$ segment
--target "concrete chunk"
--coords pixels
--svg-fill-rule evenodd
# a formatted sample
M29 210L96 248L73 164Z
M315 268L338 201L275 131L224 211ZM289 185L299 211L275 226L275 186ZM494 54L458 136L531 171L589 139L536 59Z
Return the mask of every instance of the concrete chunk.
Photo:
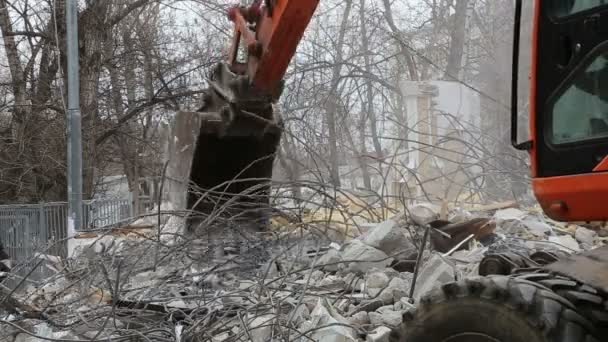
M390 341L389 336L390 338L391 329L387 327L381 326L379 327L378 327L368 334L366 338L366 342L388 342Z
M373 247L382 251L388 255L395 256L399 260L399 254L414 248L414 247L406 235L406 231L399 224L396 219L389 219L379 224L373 229L363 238L363 242L369 246Z
M348 321L337 312L325 298L320 298L316 306L311 315L311 323L318 329L311 333L310 338L315 341L326 342L347 342L356 341L356 333L352 328L340 325L336 325L336 323L348 324Z
M358 240L353 240L344 247L344 251L342 253L342 258L345 262L345 267L347 272L360 273L364 273L374 268L384 268L391 264L393 260L384 252L373 247L369 246Z
M263 315L258 317L252 318L249 324L249 331L252 341L253 342L264 342L268 341L272 334L272 325L275 318L273 315Z
M446 283L456 280L456 275L455 268L438 255L434 254L425 264L421 270L418 276L414 293L414 298L417 303L423 295L434 288Z
M439 219L441 210L439 206L428 203L420 203L408 208L411 220L418 225L423 226L427 224L432 221Z
M396 327L402 323L402 313L395 311L387 310L381 313L375 312L369 313L370 322L374 325L384 325Z
M589 247L592 247L594 245L597 234L595 231L583 227L579 227L576 229L575 236L576 240L581 243L585 244Z
M317 263L324 271L329 272L335 272L339 270L340 263L342 259L339 251L331 247L325 254L320 257Z
M570 253L574 251L576 252L580 251L580 247L578 243L572 236L568 235L564 235L560 236L553 236L549 237L549 241L555 243L560 249Z
M371 289L379 289L383 288L387 286L390 280L389 278L384 272L380 271L374 271L367 274L365 280L365 284L366 288Z
M352 326L360 326L365 325L370 323L368 312L362 311L360 311L351 316L348 320Z

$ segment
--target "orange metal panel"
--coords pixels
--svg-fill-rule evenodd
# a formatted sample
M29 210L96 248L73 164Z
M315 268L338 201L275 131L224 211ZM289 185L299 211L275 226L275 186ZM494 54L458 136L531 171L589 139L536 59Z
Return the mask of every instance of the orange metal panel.
M283 78L307 27L318 5L319 0L276 0L271 17L266 7L257 29L257 38L262 45L263 49L262 57L257 62L257 67L255 71L250 68L250 74L256 87L266 91L272 91Z
M531 167L531 171L532 177L537 177L538 171L537 139L536 132L536 118L538 114L538 105L536 100L537 92L536 88L538 55L538 26L540 22L540 12L541 0L536 0L534 10L534 18L532 38L531 60L530 89L530 111L529 115L530 139L532 142L532 147L530 151Z
M606 157L592 170L595 172L597 172L608 171L608 157Z
M556 220L563 221L608 221L608 200L604 197L608 190L608 173L605 172L601 173L597 173L567 176L533 179L533 187L535 195L547 215Z

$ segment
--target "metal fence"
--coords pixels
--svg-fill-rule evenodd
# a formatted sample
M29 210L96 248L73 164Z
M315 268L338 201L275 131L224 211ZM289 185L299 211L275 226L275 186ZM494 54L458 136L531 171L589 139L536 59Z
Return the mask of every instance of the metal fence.
M68 205L65 201L56 203L50 203L19 205L0 205L0 239L3 243L6 251L15 262L19 263L32 261L37 252L63 257L67 256L67 227L66 218L68 210ZM131 201L127 199L111 199L107 200L91 200L83 202L83 227L76 227L76 231L88 231L123 224L133 217Z

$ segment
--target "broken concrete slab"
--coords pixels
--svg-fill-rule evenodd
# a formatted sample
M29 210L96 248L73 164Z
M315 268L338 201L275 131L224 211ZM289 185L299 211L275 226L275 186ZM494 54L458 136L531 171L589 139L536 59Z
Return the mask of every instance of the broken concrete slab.
M378 270L374 270L366 274L365 279L365 285L367 289L381 289L387 286L390 280L388 275L384 272Z
M538 237L543 237L551 235L553 232L552 226L544 222L539 219L532 217L528 217L522 220L522 224L527 228L529 232Z
M457 275L455 266L451 264L439 255L434 253L429 260L425 263L420 272L416 281L416 286L414 292L414 298L417 303L424 294L436 287L449 282L456 280Z
M344 262L344 267L347 272L360 273L364 273L374 268L384 268L392 263L393 259L382 251L373 247L369 246L358 240L353 240L344 246L344 250L342 253L342 258Z
M273 320L277 318L273 315L263 315L256 317L251 317L249 324L249 333L251 337L252 342L264 342L268 341L272 334L272 326Z
M420 226L424 226L432 221L439 219L441 211L441 207L430 203L419 203L408 208L408 212L411 220L415 223Z
M576 229L575 236L576 240L582 244L583 244L587 245L587 249L593 246L598 235L595 231L583 227L579 227Z
M329 275L318 282L318 286L327 289L332 289L343 290L346 286L345 280L340 277L335 275Z
M383 313L389 311L395 311L394 309L394 305L386 305L381 307L376 310L375 311L379 313Z
M311 281L318 281L322 280L325 276L324 272L319 270L314 270L310 276Z
M499 225L504 221L521 220L527 215L527 213L519 209L515 208L508 208L506 209L498 210L494 215L494 217Z
M386 290L385 291L391 294L394 302L398 301L402 298L407 296L409 292L410 286L410 282L400 277L394 277L390 282Z
M562 250L570 253L574 251L577 252L581 250L579 245L578 243L572 236L568 235L563 235L561 236L553 236L549 237L549 241L554 243L558 248Z
M454 208L454 209L450 211L448 215L447 220L452 223L459 223L467 221L473 219L473 215L468 211L461 208Z
M414 246L410 240L406 235L406 231L399 223L400 216L393 218L385 221L379 224L373 229L363 238L363 242L369 246L373 247L382 251L388 255L395 257L395 259L402 259L404 256L400 255L409 250L413 250Z
M348 319L351 325L356 326L361 326L366 325L370 323L368 312L364 311L361 311L354 314L350 317Z
M291 314L292 320L296 326L299 326L306 321L310 319L311 315L311 313L309 309L306 305L302 304L301 304L293 310Z
M387 327L383 326L379 326L381 327L378 327L368 334L366 338L366 342L389 342L390 340L391 329Z
M387 310L381 313L375 312L369 312L369 316L371 324L378 326L379 325L383 325L395 327L399 326L402 322L402 314L403 313L391 310Z
M339 251L333 248L329 248L325 254L320 257L317 263L324 271L329 272L335 272L339 270L340 263L342 259Z
M339 314L331 305L326 298L320 298L316 306L311 315L311 321L316 330L310 334L310 338L315 341L330 342L347 342L356 341L356 334L355 330L347 326L342 325L338 325L335 323L348 324L348 320Z

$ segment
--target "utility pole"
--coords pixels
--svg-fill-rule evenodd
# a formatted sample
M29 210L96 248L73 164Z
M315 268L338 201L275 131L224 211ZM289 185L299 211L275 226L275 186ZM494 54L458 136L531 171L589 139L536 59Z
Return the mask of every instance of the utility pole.
M67 230L68 238L74 237L76 230L81 228L82 218L82 151L81 116L79 98L80 89L79 74L78 27L78 0L67 0L66 12L67 30L67 64L68 98L67 127L68 145L67 150L68 196L69 206L67 221ZM67 253L71 253L70 249Z

